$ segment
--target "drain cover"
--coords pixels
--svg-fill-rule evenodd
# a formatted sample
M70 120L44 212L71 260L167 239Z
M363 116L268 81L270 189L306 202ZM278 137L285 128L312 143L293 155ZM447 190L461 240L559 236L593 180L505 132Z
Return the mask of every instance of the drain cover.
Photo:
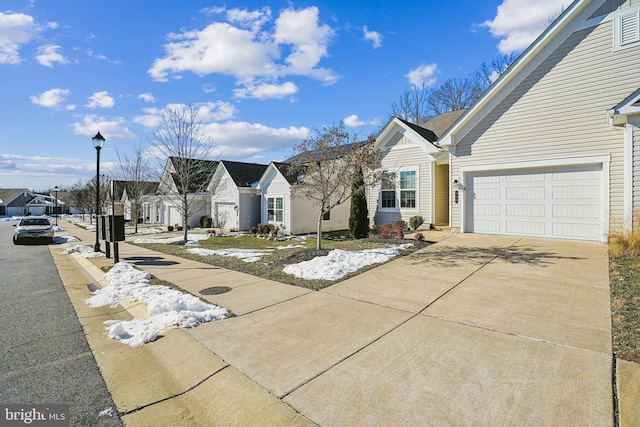
M205 295L213 295L222 294L228 292L232 290L232 288L224 286L218 286L214 287L206 288L200 291L200 294Z

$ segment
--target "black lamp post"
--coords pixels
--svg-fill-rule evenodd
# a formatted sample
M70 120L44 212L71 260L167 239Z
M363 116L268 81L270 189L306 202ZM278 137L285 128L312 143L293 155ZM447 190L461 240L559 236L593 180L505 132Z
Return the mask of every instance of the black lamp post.
M100 151L103 146L105 142L105 138L98 132L92 139L95 148L97 153L97 164L96 169L97 173L96 178L96 239L94 249L95 252L100 252L99 231L98 221L98 217L100 212L100 194L99 196L100 188Z
M54 212L56 215L56 226L58 226L58 193L59 187L57 186L54 187L55 193L55 205Z

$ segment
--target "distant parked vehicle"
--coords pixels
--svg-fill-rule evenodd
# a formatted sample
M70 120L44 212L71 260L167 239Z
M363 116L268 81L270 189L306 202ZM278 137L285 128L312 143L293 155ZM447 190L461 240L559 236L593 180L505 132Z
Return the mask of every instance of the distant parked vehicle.
M47 217L37 216L28 216L22 218L18 224L14 225L15 229L13 240L14 245L27 241L45 240L48 244L53 242L54 234L54 230L50 221Z

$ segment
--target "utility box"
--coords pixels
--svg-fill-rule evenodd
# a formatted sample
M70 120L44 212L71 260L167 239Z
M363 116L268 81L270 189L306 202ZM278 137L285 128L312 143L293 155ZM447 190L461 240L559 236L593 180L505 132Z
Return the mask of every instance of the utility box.
M112 242L125 241L125 221L123 215L110 215L108 216L104 215L102 225L103 233L102 238L108 242Z

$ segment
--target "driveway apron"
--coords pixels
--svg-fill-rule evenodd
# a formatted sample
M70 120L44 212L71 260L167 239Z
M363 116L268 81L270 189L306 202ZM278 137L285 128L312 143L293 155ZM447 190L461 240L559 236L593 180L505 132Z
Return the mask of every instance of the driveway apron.
M196 339L310 420L324 426L361 425L613 425L611 341L606 246L598 243L463 234L450 237L437 244L330 287L226 321L203 325L188 332Z

